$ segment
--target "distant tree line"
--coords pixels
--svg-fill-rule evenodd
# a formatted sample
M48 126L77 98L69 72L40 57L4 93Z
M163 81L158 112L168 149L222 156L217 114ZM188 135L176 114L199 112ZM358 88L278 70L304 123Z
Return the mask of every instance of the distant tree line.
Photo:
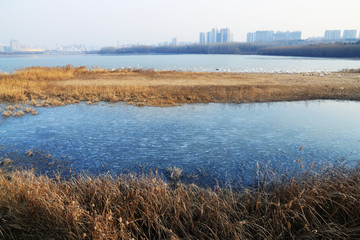
M316 44L300 46L292 46L274 47L270 47L264 48L259 51L259 54L264 55L292 56L318 57L323 57L346 58L360 58L360 46L359 42L355 44Z
M280 45L273 43L219 43L217 44L210 44L204 45L198 44L178 46L171 45L155 47L156 46L138 46L122 48L110 47L105 47L98 52L101 54L258 54L260 49L268 47L274 47Z
M155 47L156 46L138 46L122 48L108 47L102 49L97 53L104 54L230 54L267 55L290 56L326 57L353 58L360 57L360 41L356 43L317 44L308 44L303 41L299 41L295 42L282 42L260 43L228 43L203 45L197 44L192 45L176 46L171 45Z

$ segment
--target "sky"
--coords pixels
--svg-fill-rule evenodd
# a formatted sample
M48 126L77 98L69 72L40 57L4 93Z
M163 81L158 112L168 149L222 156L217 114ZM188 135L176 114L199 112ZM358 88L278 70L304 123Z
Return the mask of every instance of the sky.
M302 30L302 37L324 36L324 31L328 29L355 29L360 31L360 0L219 0L95 0L0 0L0 43L7 46L12 38L22 43L51 46L60 45L81 44L101 46L114 46L118 44L154 44L170 40L175 37L180 41L199 41L199 32L206 32L214 28L223 28L228 27L234 36L234 41L246 41L246 33L259 30L290 31Z

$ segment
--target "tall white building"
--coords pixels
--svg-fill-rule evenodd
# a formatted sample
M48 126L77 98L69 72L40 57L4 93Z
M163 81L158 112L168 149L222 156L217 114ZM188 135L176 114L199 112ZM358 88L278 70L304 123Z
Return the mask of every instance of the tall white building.
M210 34L210 38L209 42L212 43L216 43L216 41L217 29L212 29Z
M248 43L255 42L256 41L255 36L256 36L255 33L247 33L247 41Z
M343 39L356 39L357 31L358 30L344 30L343 33Z
M275 35L273 31L257 31L254 33L248 33L247 36L247 42L270 42L275 40ZM279 37L283 37L281 36L279 35Z
M218 43L227 43L232 41L232 34L230 33L230 29L226 28L223 28L219 30L215 28L213 28L213 29L205 34L206 33L200 33L200 42L202 45L202 37L206 37L205 41L207 44Z
M230 42L231 34L230 35L230 30L227 28L222 28L224 29L220 29L221 39L220 43L221 42L223 43Z
M221 32L216 32L216 43L221 43L223 41L223 37Z
M277 31L275 34L275 41L288 41L290 38L290 33L289 31L283 32Z
M210 44L211 32L207 32L206 35L206 43L209 44Z
M199 43L201 44L205 44L206 42L206 36L205 32L200 32L199 37Z
M301 40L302 32L300 31L293 31L295 32L290 32L289 40L291 40L296 41Z
M274 32L272 31L257 31L256 30L255 35L256 42L270 42L275 40Z
M326 30L324 36L324 40L339 40L341 37L341 30Z
M247 33L247 42L251 43L252 42L262 42L281 41L297 41L301 40L301 35L302 35L301 31L296 31L292 32L288 31L284 32L278 31L277 32L271 31L257 31L254 33Z

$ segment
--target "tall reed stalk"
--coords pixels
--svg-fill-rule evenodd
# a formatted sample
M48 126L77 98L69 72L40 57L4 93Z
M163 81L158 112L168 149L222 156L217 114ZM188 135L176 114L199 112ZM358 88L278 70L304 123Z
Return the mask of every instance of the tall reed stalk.
M211 239L360 239L360 171L358 167L351 169L335 167L316 174L301 172L297 178L280 179L274 184L262 184L255 188L233 189L229 187L209 189L202 188L192 184L188 185L180 183L176 185L169 184L157 175L126 175L115 178L108 176L91 177L85 174L66 180L59 176L54 178L36 175L30 171L21 171L0 174L0 235L2 239Z

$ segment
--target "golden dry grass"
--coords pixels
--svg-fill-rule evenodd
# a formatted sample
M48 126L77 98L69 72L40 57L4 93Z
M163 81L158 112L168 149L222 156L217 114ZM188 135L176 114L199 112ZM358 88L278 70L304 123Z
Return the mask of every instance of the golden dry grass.
M56 106L83 101L91 103L102 101L114 102L121 101L140 105L152 105L159 106L174 105L186 103L203 103L214 102L231 103L302 100L319 99L337 99L360 100L360 80L358 73L348 72L343 72L340 77L335 73L321 77L319 73L301 74L230 73L209 73L139 70L124 69L112 71L99 69L90 71L84 67L75 68L70 66L53 68L35 67L20 70L12 74L0 76L0 101L14 102L19 101L41 101L39 105L50 106Z
M229 188L206 189L192 185L170 185L158 176L122 176L115 179L109 176L95 177L81 176L66 180L35 175L28 171L4 173L0 175L0 235L2 239L209 239L358 239L360 235L360 169L356 168L351 170L335 167L318 175L306 173L295 179L284 179L273 186L261 185L256 189L233 190Z

